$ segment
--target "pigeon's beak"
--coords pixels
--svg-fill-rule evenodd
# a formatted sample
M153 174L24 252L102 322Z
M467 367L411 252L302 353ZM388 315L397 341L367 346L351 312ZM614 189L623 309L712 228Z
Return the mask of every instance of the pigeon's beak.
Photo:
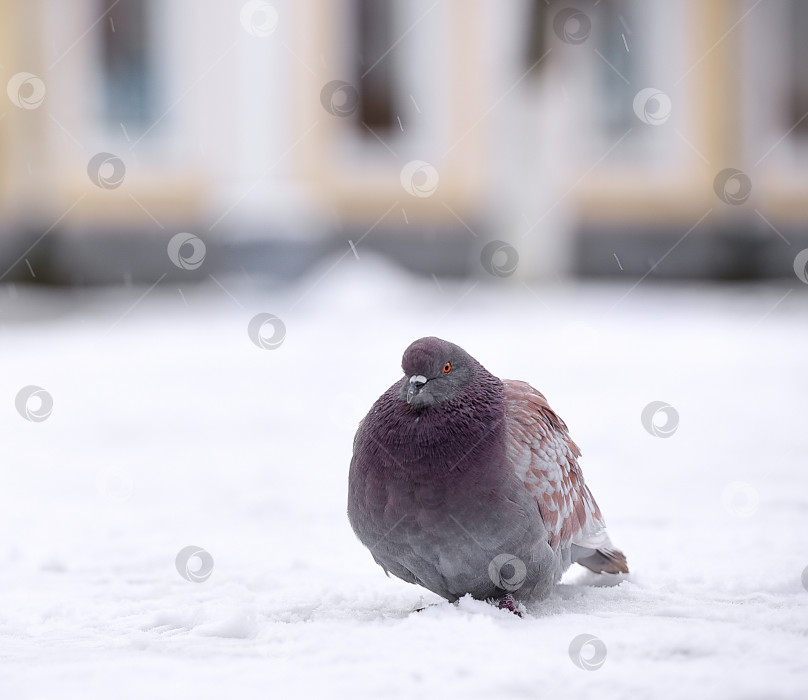
M409 378L409 385L407 391L407 403L410 404L414 398L418 395L422 387L427 383L427 378L422 375L414 375Z

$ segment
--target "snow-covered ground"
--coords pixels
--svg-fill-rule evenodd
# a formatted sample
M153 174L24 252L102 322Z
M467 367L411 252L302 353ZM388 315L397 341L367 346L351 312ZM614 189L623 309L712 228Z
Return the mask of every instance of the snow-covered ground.
M264 698L268 697L803 698L808 690L808 592L800 580L808 561L808 362L808 286L794 281L753 287L655 286L646 281L621 300L634 282L530 288L512 279L457 282L412 279L378 261L349 255L329 272L330 262L289 290L260 289L237 277L194 287L162 283L136 304L147 288L76 293L0 287L0 431L3 446L0 515L0 698ZM499 377L526 379L545 393L583 450L583 471L633 572L620 585L606 585L581 570L572 570L554 595L523 620L474 600L440 605L433 594L385 576L351 532L345 514L347 474L355 425L376 397L399 376L399 359L409 341L431 333L461 344ZM285 341L275 350L259 349L247 335L248 321L259 312L275 313L286 325ZM174 566L177 553L192 544L210 553L214 568L205 582L186 581ZM25 421L14 406L18 391L29 384L44 388L54 399L48 419ZM642 410L653 400L675 407L679 425L669 437L654 437L641 423ZM597 646L607 654L600 668L586 671L572 662L569 645L583 633L603 642L584 647L582 666Z

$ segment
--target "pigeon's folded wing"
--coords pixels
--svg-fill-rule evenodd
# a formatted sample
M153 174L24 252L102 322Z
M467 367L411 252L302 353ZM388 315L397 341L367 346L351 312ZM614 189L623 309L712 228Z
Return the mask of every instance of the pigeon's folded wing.
M570 437L565 423L549 406L545 397L526 382L505 379L506 429L508 455L519 478L523 480L527 490L535 499L549 536L549 544L554 549L571 548L573 560L598 573L628 573L625 555L613 546L608 536L600 510L585 482L577 462L580 450Z

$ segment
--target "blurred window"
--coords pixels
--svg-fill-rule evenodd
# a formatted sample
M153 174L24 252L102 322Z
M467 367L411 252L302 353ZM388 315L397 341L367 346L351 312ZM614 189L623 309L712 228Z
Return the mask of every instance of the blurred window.
M154 119L154 77L151 61L151 40L149 28L150 4L147 0L100 0L100 12L106 13L102 43L102 58L105 99L105 115L109 121L116 124L121 122L128 126L148 126Z
M397 3L389 0L355 0L355 7L357 23L359 66L358 64L360 101L358 114L361 122L374 130L387 130L395 124L395 91L396 73L391 50L396 41L394 16Z
M788 119L790 124L797 124L793 134L799 138L808 138L808 118L804 118L808 112L808 38L808 3L804 0L791 0L789 21L790 25L790 48L791 78Z
M597 113L593 115L596 123L609 133L621 134L635 122L632 106L635 92L630 85L635 82L634 58L630 52L633 19L632 4L631 0L580 0L573 2L566 0L531 0L526 25L526 67L534 66L553 44L553 31L558 31L554 24L561 12L568 12L573 9L585 16L592 32L582 39L580 49L595 68L595 94L597 98ZM541 64L536 70L538 74L548 64ZM580 27L574 21L570 28L574 31Z
M614 134L623 133L635 123L635 117L632 107L635 90L630 85L635 82L632 57L629 49L632 32L631 21L632 9L630 0L604 0L595 9L598 13L596 41L596 49L601 55L595 56L598 66L599 107L601 111L598 121L603 124L605 129Z

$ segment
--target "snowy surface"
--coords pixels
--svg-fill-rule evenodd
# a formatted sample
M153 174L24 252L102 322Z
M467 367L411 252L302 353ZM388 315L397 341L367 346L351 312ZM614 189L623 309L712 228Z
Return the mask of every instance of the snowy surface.
M278 291L231 278L195 287L160 284L136 304L147 288L68 292L0 287L0 433L4 445L0 510L0 698L526 697L531 698L803 698L808 690L808 593L800 581L808 562L808 411L808 287L798 282L752 287L654 286L647 280L622 299L633 283L528 288L517 280L413 280L375 260L348 256L333 268L327 263L293 288ZM544 392L583 449L583 471L633 572L617 586L572 569L552 597L523 619L466 598L456 608L415 587L385 576L352 534L345 515L347 473L355 425L375 398L399 376L400 354L411 340L430 333L460 343L498 376L528 380ZM258 312L276 313L287 325L286 341L276 350L260 350L247 337L247 321ZM45 388L54 397L53 413L43 422L24 421L15 408L14 395L29 383ZM175 567L175 555L188 544L204 548L214 559L213 573L203 584L184 580ZM675 406L681 423L670 438L653 437L641 425L641 409L656 399ZM599 670L583 670L570 661L569 645L581 633L600 638L608 653Z

